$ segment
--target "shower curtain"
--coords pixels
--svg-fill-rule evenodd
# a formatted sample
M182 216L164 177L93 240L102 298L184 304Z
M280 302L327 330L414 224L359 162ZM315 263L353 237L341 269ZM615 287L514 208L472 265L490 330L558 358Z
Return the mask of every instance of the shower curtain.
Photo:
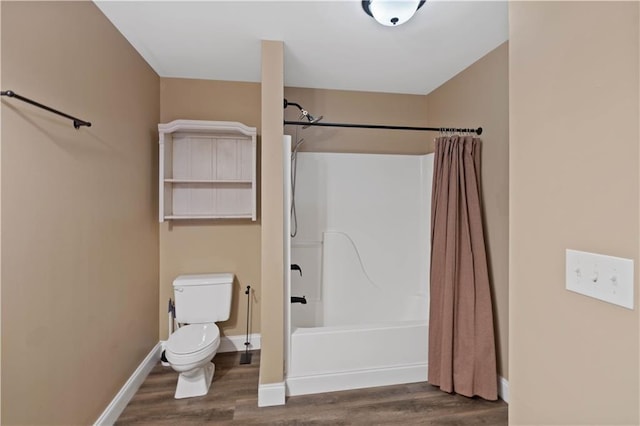
M481 214L480 187L480 139L468 136L437 137L434 164L431 228L431 255L428 381L446 392L453 392L470 397L476 395L489 400L497 400L497 379L492 306Z

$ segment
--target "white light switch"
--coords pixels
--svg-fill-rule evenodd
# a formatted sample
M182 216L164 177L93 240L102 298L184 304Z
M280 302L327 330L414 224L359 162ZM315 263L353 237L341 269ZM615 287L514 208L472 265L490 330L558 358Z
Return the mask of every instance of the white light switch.
M630 309L634 309L634 295L633 260L567 249L566 254L566 289L578 293L598 299Z

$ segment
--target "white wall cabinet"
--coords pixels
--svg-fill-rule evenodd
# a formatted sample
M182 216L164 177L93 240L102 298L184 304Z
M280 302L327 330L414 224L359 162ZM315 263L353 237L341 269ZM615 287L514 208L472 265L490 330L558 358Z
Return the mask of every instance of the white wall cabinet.
M170 219L211 219L244 218L256 221L256 129L236 122L181 120L176 120L169 123L158 125L159 135L159 222Z

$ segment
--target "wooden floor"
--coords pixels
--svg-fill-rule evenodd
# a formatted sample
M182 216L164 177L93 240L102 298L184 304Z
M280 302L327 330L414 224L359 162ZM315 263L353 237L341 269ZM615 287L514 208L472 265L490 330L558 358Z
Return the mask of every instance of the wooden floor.
M502 401L490 402L479 399L447 394L426 383L417 383L319 394L288 397L285 406L257 408L257 394L260 353L255 351L251 365L239 365L240 353L224 353L216 355L214 360L216 367L213 383L207 396L177 400L173 397L178 375L170 368L159 365L155 367L117 421L118 425L140 424L155 425L204 425L313 425L317 424L338 425L378 425L393 424L416 425L507 425L507 405Z

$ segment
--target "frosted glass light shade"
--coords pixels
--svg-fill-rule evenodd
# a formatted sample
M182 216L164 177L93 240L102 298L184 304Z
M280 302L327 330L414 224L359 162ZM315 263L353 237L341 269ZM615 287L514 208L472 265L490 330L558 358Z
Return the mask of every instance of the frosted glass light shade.
M376 21L385 26L395 26L400 25L408 21L416 12L420 4L420 0L369 0L369 10Z

